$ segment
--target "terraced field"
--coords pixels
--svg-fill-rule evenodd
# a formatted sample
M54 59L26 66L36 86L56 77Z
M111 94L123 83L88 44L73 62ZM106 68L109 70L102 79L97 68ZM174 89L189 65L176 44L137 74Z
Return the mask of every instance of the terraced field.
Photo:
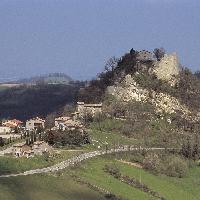
M200 167L195 167L190 169L188 176L185 178L173 178L161 175L157 176L150 173L142 169L132 166L125 164L115 160L111 160L107 158L97 158L86 162L78 168L73 171L76 174L86 180L93 183L98 185L101 187L106 188L111 192L118 195L130 200L136 199L143 200L151 199L155 199L148 194L138 189L131 187L124 183L123 183L104 172L103 168L104 168L105 164L114 164L119 167L121 174L138 179L141 179L142 183L148 185L148 187L157 192L168 200L200 200L200 191L198 186L200 186Z

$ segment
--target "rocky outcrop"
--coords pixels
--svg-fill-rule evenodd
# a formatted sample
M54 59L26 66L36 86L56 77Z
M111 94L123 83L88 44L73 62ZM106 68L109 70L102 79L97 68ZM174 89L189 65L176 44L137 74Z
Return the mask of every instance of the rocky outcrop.
M135 82L131 76L132 75L127 75L123 81L122 82L122 83L115 86L109 86L107 89L108 93L114 96L119 100L121 100L125 102L128 102L132 100L143 102L146 102L148 98L149 94L147 90L140 88L136 82Z
M147 102L151 103L155 108L156 113L165 113L163 112L170 114L174 113L178 111L181 112L184 118L188 118L192 114L189 110L185 105L181 104L179 100L178 99L167 94L162 93L158 93L154 91L151 90L151 91L141 88L130 75L127 75L122 83L119 84L115 86L111 86L107 88L108 93L114 96L119 100L123 101L124 102L137 101L142 103Z
M178 58L176 53L175 53L168 55L166 54L160 61L156 61L154 64L153 72L157 77L159 79L169 82L171 86L174 86L177 82L177 75L179 74L180 70Z
M186 116L190 114L190 112L186 106L181 104L178 99L167 94L161 93L157 93L153 91L152 92L152 96L154 97L148 100L155 106L157 112L161 112L159 113L165 112L171 114L177 112L175 111L180 111Z

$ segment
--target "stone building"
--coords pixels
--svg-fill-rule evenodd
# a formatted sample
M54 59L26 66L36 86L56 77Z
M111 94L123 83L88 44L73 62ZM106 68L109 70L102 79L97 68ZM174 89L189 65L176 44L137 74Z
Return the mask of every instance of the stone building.
M67 116L63 116L61 117L55 118L55 127L59 127L59 124L65 123L67 121L71 119L71 117Z
M32 157L36 155L43 155L44 152L52 152L53 148L46 143L47 142L41 141L37 141L30 145L25 144L27 143L21 143L13 145L12 152L14 156L19 157Z
M95 114L97 113L101 113L102 111L102 103L96 104L86 104L83 102L77 102L77 112L80 118L84 116L85 115L89 114L94 117Z
M12 129L9 127L4 126L0 126L0 134L6 134L11 133Z
M17 144L13 145L13 150L12 148L13 155L17 156L15 157L20 157L24 156L26 157L30 157L34 155L34 151L33 153L31 146L28 145L24 143L19 143L21 144Z
M26 129L29 130L33 130L38 128L39 127L44 128L45 126L45 120L42 119L38 117L31 119L26 121Z

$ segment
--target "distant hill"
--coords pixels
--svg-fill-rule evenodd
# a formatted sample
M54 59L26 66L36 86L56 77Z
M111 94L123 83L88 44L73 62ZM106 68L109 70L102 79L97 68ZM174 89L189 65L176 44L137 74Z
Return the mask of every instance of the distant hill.
M16 83L21 84L37 84L41 83L48 84L63 84L67 85L74 80L71 77L63 73L52 73L50 74L45 75L30 77L32 78L19 79L21 80L16 81Z

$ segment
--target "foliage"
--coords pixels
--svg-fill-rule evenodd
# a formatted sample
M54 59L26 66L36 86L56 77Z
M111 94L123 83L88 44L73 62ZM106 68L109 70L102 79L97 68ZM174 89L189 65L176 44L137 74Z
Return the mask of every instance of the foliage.
M150 64L151 67L152 62L147 62L143 60L137 60L137 56L139 52L132 49L131 49L129 53L127 53L119 59L113 57L107 61L105 68L105 71L99 74L97 79L95 80L90 81L85 87L80 90L78 99L81 101L96 103L101 102L104 98L105 92L108 86L114 85L116 82L120 82L124 77L127 74L134 74L138 69L141 63L142 65L144 62L148 69Z
M159 166L161 161L158 155L154 153L150 153L148 154L147 154L143 161L143 167L148 170L153 171L151 172L158 173L159 171Z
M80 146L81 145L90 143L89 137L87 133L82 131L78 129L73 129L75 130L64 130L66 131L58 130L51 130L47 131L43 139L51 145L65 146L66 145L76 145Z
M192 137L192 136L186 138L188 139L183 140L182 148L181 149L181 153L184 157L188 159L199 160L200 158L200 136L196 134L196 135Z
M164 174L168 176L181 178L187 175L188 171L188 165L187 161L186 161L180 157L179 156L167 154L162 156L154 153L150 153L148 154L147 154L143 162L143 164L144 168L156 174Z
M111 200L121 200L123 199L119 197L115 197L117 196L113 194L106 194L104 195L106 199Z
M176 90L175 96L181 100L181 102L188 106L192 111L196 111L196 110L200 109L199 100L200 102L200 79L199 79L195 76L192 73L189 69L185 68L186 69L182 69L179 75L179 81Z
M0 139L0 145L1 147L4 146L5 142L3 138L1 136Z
M155 48L153 52L157 60L160 61L163 56L164 58L165 52L164 48Z
M120 178L121 176L121 174L118 167L115 165L105 165L104 170L104 171L108 173L116 178Z
M53 112L66 105L76 101L77 95L79 89L78 85L37 85L33 86L23 86L16 88L11 88L1 91L0 92L0 118L15 118L19 119L24 120L37 116L46 117L46 115Z
M183 159L179 157L175 156L169 156L165 159L164 164L164 170L162 169L164 174L165 174L172 177L177 177L181 178L186 176L188 172L188 166L187 161L186 161Z

